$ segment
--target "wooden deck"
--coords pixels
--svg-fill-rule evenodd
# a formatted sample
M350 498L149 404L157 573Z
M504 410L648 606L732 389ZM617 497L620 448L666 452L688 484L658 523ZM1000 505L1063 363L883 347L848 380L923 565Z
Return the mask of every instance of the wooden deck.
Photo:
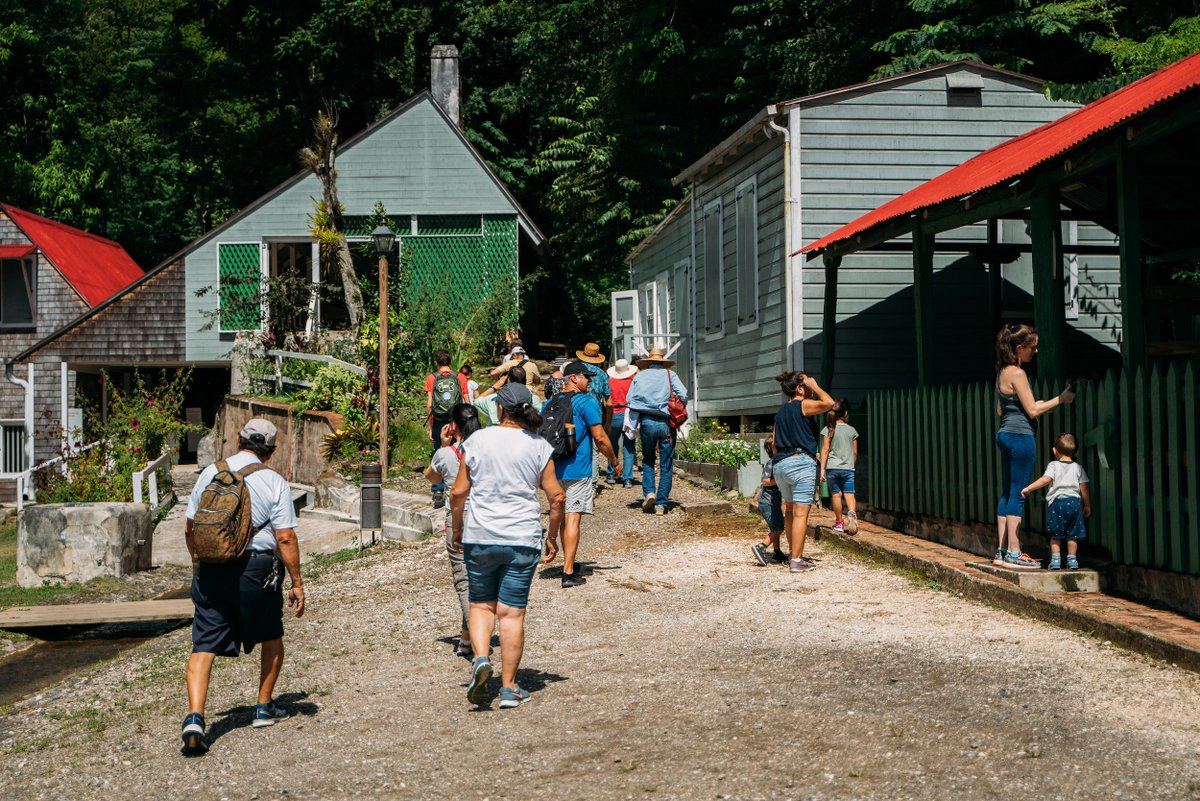
M49 605L26 607L13 607L0 611L0 629L19 631L27 629L44 629L62 626L78 626L191 619L194 613L193 603L189 598L180 599L106 603Z

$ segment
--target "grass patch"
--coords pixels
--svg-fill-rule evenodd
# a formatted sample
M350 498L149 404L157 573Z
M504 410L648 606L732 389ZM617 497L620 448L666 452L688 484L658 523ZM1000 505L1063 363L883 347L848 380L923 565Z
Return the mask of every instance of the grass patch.
M377 542L375 545L361 549L355 546L348 547L331 554L313 554L308 562L302 566L302 577L306 580L315 579L334 566L377 554L396 546L386 542Z

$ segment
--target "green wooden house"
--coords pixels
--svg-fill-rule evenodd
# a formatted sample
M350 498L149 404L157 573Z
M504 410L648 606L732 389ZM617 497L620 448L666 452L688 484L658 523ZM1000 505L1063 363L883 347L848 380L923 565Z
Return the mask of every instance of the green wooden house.
M829 390L858 404L872 389L913 386L917 379L912 261L907 243L892 243L846 257L839 269L836 296L826 292L825 268L795 252L890 199L989 148L1072 111L1077 105L1046 100L1039 79L963 60L768 106L674 179L691 189L687 197L629 257L631 289L613 295L614 350L643 350L653 344L675 346L680 371L692 390L700 416L769 420L781 398L773 376L787 366L825 377ZM938 251L933 262L933 293L939 349L934 381L947 383L983 377L991 371L992 339L999 321L1033 318L1033 278L1028 220L1005 219L992 238L1010 246L999 287L989 283L986 225L960 230L958 248ZM1088 245L1112 245L1113 235L1088 221L1066 218L1061 231L1068 283L1062 301L1084 374L1098 372L1117 360L1120 331L1119 277L1115 257L1090 251ZM830 311L836 324L836 358L830 359L823 331Z

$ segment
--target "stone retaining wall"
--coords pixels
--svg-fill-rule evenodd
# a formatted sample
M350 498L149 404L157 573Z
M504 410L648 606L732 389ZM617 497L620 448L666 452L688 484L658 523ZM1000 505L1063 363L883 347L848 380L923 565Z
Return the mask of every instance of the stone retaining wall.
M36 587L48 583L81 583L101 576L118 577L151 567L152 523L150 510L142 504L124 503L83 503L79 504L52 504L26 507L18 517L17 580L21 587Z

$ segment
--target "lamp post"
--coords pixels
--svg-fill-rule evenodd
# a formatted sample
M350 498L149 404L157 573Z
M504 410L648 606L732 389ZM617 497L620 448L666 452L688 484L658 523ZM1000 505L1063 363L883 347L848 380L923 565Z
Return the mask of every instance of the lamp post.
M388 468L388 452L387 448L388 428L387 368L388 358L388 256L396 240L395 233L385 225L380 225L371 234L376 254L379 259L379 310L380 316L379 335L380 339L379 354L379 460L381 467L381 478L386 479Z

